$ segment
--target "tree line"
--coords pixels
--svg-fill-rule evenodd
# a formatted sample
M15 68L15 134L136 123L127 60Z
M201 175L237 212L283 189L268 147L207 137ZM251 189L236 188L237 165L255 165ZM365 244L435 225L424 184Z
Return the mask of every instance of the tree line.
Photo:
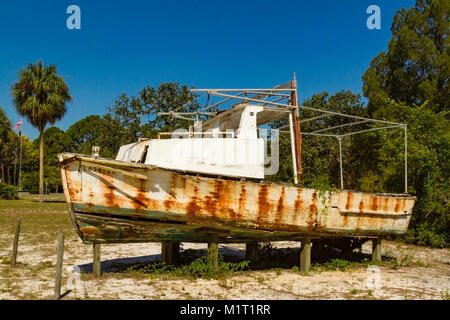
M322 91L303 101L302 105L354 115L407 124L408 128L408 164L409 192L418 198L413 212L410 229L404 239L409 242L442 247L449 243L450 193L450 154L449 84L450 72L449 19L450 5L448 1L436 0L417 0L414 7L397 11L391 27L392 35L386 50L374 57L362 77L363 83L362 91L367 102L359 95L345 90L332 94ZM66 151L89 154L93 145L101 146L101 156L114 158L121 145L137 141L139 137L155 138L158 131L169 131L190 125L187 121L169 117L157 117L158 112L172 111L186 105L183 111L192 111L199 106L198 97L191 93L188 86L172 82L162 83L158 87L146 86L135 95L122 94L109 106L105 115L90 115L76 122L65 131L53 126L46 129L37 119L42 119L52 124L64 114L66 102L71 100L68 90L56 75L56 68L38 62L33 74L31 64L20 73L18 84L13 85L12 93L17 110L41 131L40 137L31 142L26 136L22 136L23 156L22 166L23 174L22 184L25 191L39 192L39 180L46 182L47 190L54 192L62 191L56 154ZM404 184L404 135L401 129L377 131L346 137L342 140L344 182L345 188L370 192L389 192L402 193ZM330 137L304 137L302 147L303 174L301 184L306 187L325 186L329 188L339 188L339 154L338 143ZM3 111L0 109L0 176L3 182L17 185L17 137ZM277 175L268 178L274 181L293 182L289 135L280 135L280 168ZM334 126L341 124L339 119L329 117L321 119L321 125ZM32 88L38 82L29 79L44 79L50 76L45 85ZM43 179L39 179L39 154L43 160ZM52 106L54 102L56 111L49 116L50 107L41 112L41 105ZM313 122L303 124L301 129L306 132L314 126ZM299 117L306 118L312 116L303 110ZM27 100L37 100L40 96L41 102L32 101L23 107Z

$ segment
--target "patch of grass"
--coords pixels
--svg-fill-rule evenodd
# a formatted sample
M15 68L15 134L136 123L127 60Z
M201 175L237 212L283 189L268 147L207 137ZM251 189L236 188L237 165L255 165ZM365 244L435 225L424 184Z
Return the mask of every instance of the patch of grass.
M411 255L407 254L403 256L402 257L391 260L391 268L394 269L398 269L399 267L403 267L410 266L413 262L414 264L413 258L415 258ZM418 260L417 262L420 264L422 264L424 263Z
M171 265L167 265L162 262L156 262L144 264L140 264L128 267L125 272L131 274L137 275L158 276L162 276L167 278L176 277L185 277L185 276L194 278L215 279L221 279L236 272L247 270L249 263L248 261L236 262L226 262L221 254L219 254L218 264L217 269L214 268L209 264L207 255L199 257L187 264L177 266Z
M323 262L325 263L315 264L311 266L311 271L337 271L335 270L345 271L350 268L354 268L360 266L361 264L357 262L350 261L342 259L332 259L331 261Z
M444 291L441 291L441 298L444 300L450 300L450 296L447 288L444 293Z
M281 268L274 268L273 270L277 276L281 275Z
M68 214L4 214L3 215L0 210L0 224L2 227L0 231L0 235L8 234L11 238L11 243L6 242L5 245L11 245L14 233L16 222L19 217L21 220L20 240L24 236L30 237L33 242L35 238L37 243L41 243L45 242L56 241L59 232L65 232L67 239L69 234L72 234L75 238L75 231ZM20 242L19 244L19 251L20 249Z
M352 289L350 292L350 294L354 295L358 294L359 291L356 289Z
M19 199L11 200L0 200L0 212L22 212L26 213L31 212L67 212L67 205L63 193L57 194L44 195L44 202L42 203L39 202L39 195L21 194L20 195Z

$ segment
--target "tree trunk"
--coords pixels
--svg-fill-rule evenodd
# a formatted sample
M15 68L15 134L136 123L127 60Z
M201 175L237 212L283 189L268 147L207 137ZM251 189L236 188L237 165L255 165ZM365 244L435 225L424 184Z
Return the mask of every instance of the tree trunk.
M10 170L10 166L9 163L6 167L7 171L6 169L7 173L7 182L10 186L11 184L11 177Z
M44 144L44 135L43 131L45 130L41 130L40 133L40 159L39 178L39 200L41 204L43 201L43 177L44 175L43 168L44 162L43 164L44 156L43 152Z

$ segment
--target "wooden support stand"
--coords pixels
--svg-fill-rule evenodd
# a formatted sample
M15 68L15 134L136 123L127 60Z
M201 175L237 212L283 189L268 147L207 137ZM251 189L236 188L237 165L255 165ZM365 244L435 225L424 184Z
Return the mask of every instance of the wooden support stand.
M380 262L382 261L381 248L381 244L382 240L381 237L377 237L377 238L372 239L372 261L375 262Z
M64 243L64 235L63 233L59 233L58 237L57 258L56 267L55 280L54 299L56 300L60 299L61 295L61 282L63 265Z
M96 277L100 277L101 275L101 245L97 243L94 243L93 246L93 273Z
M209 233L208 236L208 262L211 267L215 270L219 269L218 268L218 235L214 233Z
M176 264L178 262L179 256L180 242L168 241L163 241L162 244L162 260L165 264L172 265Z
M300 262L300 271L303 272L309 272L311 261L311 239L307 238L308 239L302 239L301 243Z
M250 262L254 263L257 261L258 257L258 243L256 242L248 242L247 244L246 242L245 260L249 260Z
M21 222L21 220L19 217L16 222L15 234L14 238L12 255L11 260L11 268L15 268L16 264L17 255L19 238Z

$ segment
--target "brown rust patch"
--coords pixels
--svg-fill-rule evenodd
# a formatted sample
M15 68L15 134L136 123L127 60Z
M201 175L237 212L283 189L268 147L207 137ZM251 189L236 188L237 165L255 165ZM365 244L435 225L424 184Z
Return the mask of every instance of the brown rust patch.
M277 211L275 219L275 224L278 225L283 222L284 207L285 189L284 185L281 190L281 192L280 196L278 200L277 207Z
M118 207L116 201L116 199L114 193L114 186L111 185L107 185L106 188L106 192L105 190L104 196L107 206L112 207Z
M315 192L312 194L311 205L309 206L307 223L310 228L316 228L318 224L317 221L317 210L318 212L317 205L317 193Z
M271 205L269 201L268 200L268 186L266 185L260 185L260 188L258 194L258 215L257 219L258 221L267 219L270 211L271 209Z
M93 226L87 226L79 229L83 234L86 237L90 237L98 235L96 234L101 234L101 231L97 228Z
M246 193L247 193L245 184L243 183L241 183L241 189L238 204L238 208L239 212L244 212L246 208Z
M191 201L188 204L186 208L187 211L185 212L189 215L196 215L201 212L201 208L197 203L197 197L193 197Z
M373 211L377 211L378 207L378 197L371 197L371 210Z
M396 199L395 204L394 212L397 212L395 213L399 212L400 208L400 199Z
M170 211L170 210L174 204L174 201L170 200L165 200L163 204L164 204L164 209L165 207L166 211Z
M360 213L363 213L364 209L364 202L362 198L361 201L360 201L358 209L359 209Z
M389 200L388 198L384 198L383 201L383 211L388 211L389 205Z
M210 196L206 196L205 198L204 205L204 210L214 217L216 215L217 209L217 204L218 202L216 193L211 192L211 194L216 194L212 197Z
M295 209L294 213L296 214L303 210L303 203L302 194L302 190L301 188L297 188L297 197L294 204L294 209Z
M353 201L354 194L350 192L348 192L347 195L345 208L346 210L350 209L351 206Z
M345 229L348 225L348 216L346 213L343 217L343 226Z

